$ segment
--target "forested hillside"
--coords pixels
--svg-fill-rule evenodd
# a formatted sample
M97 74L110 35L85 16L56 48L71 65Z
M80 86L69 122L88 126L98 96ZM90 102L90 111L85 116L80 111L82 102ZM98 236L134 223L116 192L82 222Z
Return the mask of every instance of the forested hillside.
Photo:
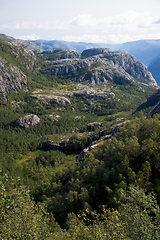
M0 239L160 239L160 233L160 168L159 163L160 153L160 117L157 111L151 118L149 112L159 100L159 90L154 79L142 63L126 52L121 51L113 52L109 49L94 49L85 51L81 54L74 51L63 50L53 51L33 51L12 41L5 38L0 43L0 91L1 96L0 115L0 195Z

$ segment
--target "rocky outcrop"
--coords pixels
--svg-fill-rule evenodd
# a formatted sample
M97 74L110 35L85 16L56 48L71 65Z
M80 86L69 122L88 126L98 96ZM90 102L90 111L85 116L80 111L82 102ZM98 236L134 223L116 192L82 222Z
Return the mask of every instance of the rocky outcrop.
M36 115L32 114L24 116L23 117L19 119L15 122L15 126L19 126L23 128L27 128L37 124L40 122L40 118Z
M2 41L9 42L21 45L22 46L25 48L26 48L34 52L35 53L40 53L44 51L44 49L31 42L24 40L20 39L16 39L10 36L8 36L4 34L0 34L0 40Z
M82 134L82 138L77 136L76 138L73 136L71 136L68 140L59 142L59 143L54 144L50 141L46 142L43 143L43 147L49 150L58 150L64 152L75 152L80 153L78 157L79 160L85 153L94 149L100 144L102 144L103 140L105 139L111 139L113 135L119 132L120 131L120 127L123 127L125 123L129 121L130 120L127 120L123 122L118 124L111 129L110 130L106 129L105 129L101 131L100 130L98 134L90 134L90 131L94 131L96 127L97 128L98 128L102 127L102 123L97 122L89 123L86 127L87 131L89 131L88 136L84 137ZM83 138L86 138L85 141ZM96 144L95 142L96 140Z
M26 92L27 90L27 79L26 75L23 74L21 70L17 67L11 64L8 65L7 61L3 59L0 56L0 92L4 97L5 98L7 93L11 90L16 91L14 92L22 90L22 89L24 85Z
M110 64L122 72L124 71L128 73L130 75L136 78L145 79L149 84L153 86L157 86L157 84L155 80L152 76L152 74L148 71L146 66L138 60L132 55L125 51L114 51L116 52L112 52L112 54L108 53L104 54L104 58L106 58L109 60Z
M59 106L70 105L71 103L69 99L65 97L61 96L50 95L48 94L49 95L41 94L34 94L30 96L33 98L38 99L42 101L49 102L47 101L57 104Z
M66 49L58 49L53 51L51 50L44 51L38 54L37 55L47 60L55 60L66 59L70 59L81 58L81 53L75 51L71 51Z
M18 44L14 42L12 43L6 43L8 49L7 50L7 54L11 55L13 60L14 57L15 61L14 60L16 66L17 63L21 68L22 71L22 69L27 70L31 72L33 70L34 64L36 60L36 55L29 49L25 48Z
M103 140L109 139L111 140L111 139L114 135L115 134L119 132L120 132L120 128L124 126L126 122L130 122L130 120L127 120L123 122L118 124L112 128L112 130L110 132L106 130L100 131L99 134L99 138L97 139L93 139L93 141L91 141L89 146L88 147L83 149L77 157L77 160L83 159L86 154L91 151L98 147L98 146L103 144ZM94 141L97 140L101 140L96 143L94 145L93 142ZM102 138L103 135L103 139Z
M93 49L88 49L83 51L82 53L82 57L89 57L101 54L110 53L111 53L111 50L108 48L91 48Z
M96 122L91 123L87 124L87 131L94 131L96 127L97 128L102 127L102 123Z
M155 80L147 69L147 67L135 58L135 57L124 51L119 51L113 52L109 49L97 48L99 49L93 49L85 50L82 54L82 59L69 59L54 61L46 61L47 68L42 68L41 71L43 73L59 76L59 75L68 76L72 80L81 81L79 82L87 81L93 85L98 84L107 84L109 80L109 82L114 82L120 84L128 83L129 84L133 84L135 81L135 79L142 79L149 85L154 86L158 86Z
M123 83L133 84L135 81L133 77L126 73L122 73L115 68L112 68L112 67L108 69L97 69L92 71L88 71L82 76L80 80L83 81L85 81L92 84L93 86L97 84L98 85L107 85L109 81L110 82L114 82L118 84L125 84Z
M45 50L44 49L31 42L25 40L19 39L13 39L12 41L15 43L20 45L23 46L23 47L28 49L37 54L40 53L41 53Z
M0 41L0 93L3 95L4 99L7 99L6 96L11 90L16 92L21 90L24 89L24 91L28 91L27 86L27 78L24 72L29 71L27 72L31 72L33 69L36 58L35 54L30 50L19 45L13 42Z
M64 60L52 61L48 61L44 62L47 64L47 69L41 69L42 72L51 75L56 75L56 76L60 75L75 74L77 72L84 71L94 63L95 62L91 59L84 60L74 59L62 59Z

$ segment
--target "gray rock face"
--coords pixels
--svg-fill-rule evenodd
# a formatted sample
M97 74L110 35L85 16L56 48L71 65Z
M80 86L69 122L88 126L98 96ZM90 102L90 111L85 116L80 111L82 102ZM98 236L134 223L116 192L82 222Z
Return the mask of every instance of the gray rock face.
M89 67L93 64L93 60L91 59L84 60L74 59L64 59L66 60L50 61L46 61L47 65L48 63L48 67L47 71L46 69L43 70L42 68L42 72L47 74L59 76L57 75L60 75L75 74L77 72L82 71L80 70L85 71L85 69Z
M91 49L88 49L83 51L82 53L82 57L88 57L96 55L103 54L110 52L111 54L111 50L108 48L95 48Z
M16 91L22 90L22 86L27 86L27 79L26 77L19 68L10 64L11 65L7 66L7 61L3 59L0 56L0 93L5 97L7 93L11 90Z
M23 46L23 47L28 49L32 51L37 54L38 53L40 53L44 51L44 49L31 42L24 40L18 39L14 39L11 41L15 42L15 43L20 45Z
M65 76L69 75L70 80L87 81L93 85L98 84L106 84L110 81L115 83L122 84L126 83L131 84L135 82L135 78L138 79L143 79L146 84L153 86L158 86L155 80L152 76L150 72L148 71L146 66L135 58L135 57L124 51L119 51L113 52L109 49L104 49L98 48L100 49L94 49L86 50L82 53L82 57L85 56L85 59L69 59L54 61L46 61L47 65L47 69L41 69L42 72L48 74L57 76L61 75Z
M83 82L84 80L92 84L93 86L97 84L100 85L104 84L105 85L109 82L114 82L120 84L126 83L130 83L134 82L134 79L130 75L126 73L122 73L116 69L110 68L112 69L104 69L89 71L85 74L84 75L81 79Z
M24 40L20 39L16 39L10 36L8 36L4 34L0 34L0 40L2 41L9 42L21 45L22 46L29 49L30 50L36 53L40 53L44 51L44 49L31 42Z
M58 49L53 51L51 50L44 51L41 53L37 54L37 55L46 59L47 60L52 60L67 59L81 58L81 53L75 51L71 51L66 49Z
M28 49L24 47L23 47L15 42L11 43L7 43L8 45L8 54L11 55L17 59L20 63L22 68L26 70L27 69L28 71L32 71L33 69L34 64L36 59L36 57L32 50Z
M0 41L0 47L3 54L0 58L0 94L2 94L5 100L7 93L12 90L16 92L21 90L24 89L24 91L27 91L27 78L23 71L26 71L31 72L33 69L36 58L35 54L30 50L26 48L25 48L18 44L14 42L12 42Z
M122 72L124 71L128 73L130 75L136 78L142 78L148 80L149 80L150 85L157 86L157 84L155 80L152 76L152 74L148 71L146 66L135 58L135 57L128 53L124 51L114 51L116 52L112 52L112 54L104 54L104 57L108 59L110 61L109 65L110 64L115 67L120 71Z
M24 116L16 121L15 125L18 126L26 128L30 127L39 123L40 121L40 119L37 115L31 114L29 115Z
M70 105L71 103L68 98L61 96L50 95L40 94L34 94L30 96L33 98L38 99L44 101L48 101L46 102L51 101L52 101L52 102L57 104L59 106L69 105L68 104Z

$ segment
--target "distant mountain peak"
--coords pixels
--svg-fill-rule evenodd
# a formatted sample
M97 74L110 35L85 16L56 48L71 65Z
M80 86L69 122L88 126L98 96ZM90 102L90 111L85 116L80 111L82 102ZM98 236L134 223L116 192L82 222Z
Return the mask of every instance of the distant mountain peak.
M135 78L139 79L143 79L144 83L145 83L151 86L158 86L155 80L147 69L147 67L133 56L125 51L116 51L112 52L109 48L93 48L82 51L81 58L61 59L54 61L48 61L44 63L48 65L43 68L43 67L39 70L43 73L51 75L62 76L68 77L74 81L75 78L77 82L78 81L85 81L91 83L92 85L99 84L107 84L109 80L119 84L129 83L127 84L132 84L135 82Z

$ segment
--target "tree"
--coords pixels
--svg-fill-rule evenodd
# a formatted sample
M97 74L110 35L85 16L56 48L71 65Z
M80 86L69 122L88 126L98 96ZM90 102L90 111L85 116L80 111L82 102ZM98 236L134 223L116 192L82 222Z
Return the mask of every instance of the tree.
M67 225L68 226L67 237L66 239L86 239L90 240L95 239L102 240L117 239L123 239L127 240L125 228L122 224L122 222L120 218L120 213L116 210L112 210L108 209L104 206L102 206L102 212L101 214L96 211L92 211L87 208L87 209L80 214L76 215L74 213L70 213L68 216Z
M1 178L0 187L0 226L0 238L3 239L44 239L50 235L49 228L49 219L48 215L45 211L44 206L40 204L36 205L34 201L31 198L28 191L23 186L16 188L15 185L15 181L8 178L6 173L5 176Z
M155 240L160 239L160 210L158 205L154 194L152 193L146 194L144 190L138 187L131 185L130 185L128 190L126 193L123 189L119 189L117 199L120 199L116 202L119 204L119 211L121 215L121 219L126 227L127 231L127 235L132 239L134 239Z

